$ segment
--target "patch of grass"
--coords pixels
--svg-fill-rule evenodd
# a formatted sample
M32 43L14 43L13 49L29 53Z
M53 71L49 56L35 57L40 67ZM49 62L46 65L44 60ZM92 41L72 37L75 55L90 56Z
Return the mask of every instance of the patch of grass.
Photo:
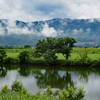
M88 57L92 59L99 59L100 58L100 54L88 54Z
M73 60L76 59L80 59L80 57L78 53L71 53L71 56L69 57L70 61L72 58ZM88 57L91 59L99 59L100 58L100 54L88 54ZM58 59L65 59L65 57L61 54L56 54L58 57Z
M88 52L88 57L91 59L96 59L100 58L100 48L86 48ZM17 57L19 54L21 52L27 50L25 51L33 50L31 49L5 49L6 53L7 53L7 57ZM78 52L82 52L85 48L75 48L72 50L71 57L70 55L69 59L75 59L79 58ZM58 57L58 59L65 59L65 57L61 54L56 54ZM39 58L33 58L36 59L43 59L43 57Z
M87 50L89 54L100 54L100 48L77 48L73 48L72 53L76 53L80 51L80 52L84 50L85 49Z
M19 54L19 52L7 52L6 55L7 53L7 57L14 57L14 58L18 56Z

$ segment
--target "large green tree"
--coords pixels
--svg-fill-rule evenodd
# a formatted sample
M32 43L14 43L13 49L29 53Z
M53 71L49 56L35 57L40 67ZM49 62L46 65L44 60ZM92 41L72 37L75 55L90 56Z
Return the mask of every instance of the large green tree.
M73 44L77 42L76 41L74 38L65 37L63 38L58 38L57 41L56 52L58 53L62 53L65 58L66 58L67 60L70 55L72 48L76 46Z
M48 53L48 57L49 55L50 54L52 53L53 55L52 56L53 59L54 57L54 61L56 57L56 59L58 58L54 55L57 53L62 53L67 60L69 56L73 47L75 46L74 43L76 43L76 40L73 38L66 37L62 38L58 38L58 39L50 37L47 37L45 41L45 39L41 40L38 41L36 45L36 52L34 53L40 54L40 56L46 55L46 56L43 56L47 58L47 55L48 50L50 52L52 52L50 53Z

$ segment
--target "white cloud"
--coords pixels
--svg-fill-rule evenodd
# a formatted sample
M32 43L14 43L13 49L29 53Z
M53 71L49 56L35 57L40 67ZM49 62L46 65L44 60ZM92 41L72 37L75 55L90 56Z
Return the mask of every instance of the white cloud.
M78 30L76 29L74 29L72 34L78 34Z
M78 32L81 33L83 32L83 29L81 27Z
M44 27L41 33L43 33L41 34L47 37L56 37L57 35L57 34L56 30L52 27L49 28L48 24L46 22L44 26Z
M78 29L80 30L74 29L72 34L78 34L83 32L83 29L82 28Z
M85 32L90 33L91 29L89 28L85 30L87 31Z
M63 30L57 30L57 34L60 35L64 34L63 33Z
M6 23L5 21L3 22L7 25L6 28L8 32L5 34L5 28L4 28L0 26L0 35L9 35L14 34L18 35L25 34L33 34L33 30L30 30L26 27L20 28L22 27L17 27L17 26L14 20L8 20Z
M15 34L16 35L26 34L31 35L41 36L50 37L56 37L57 36L57 32L56 31L53 27L48 27L50 26L46 23L43 25L42 23L40 27L40 32L36 31L38 30L34 28L34 30L32 26L34 25L34 24L30 22L26 25L28 26L20 27L22 26L18 25L17 26L15 20L8 20L7 22L5 21L2 22L6 24L6 27L2 27L1 23L0 26L0 36L9 35ZM22 22L18 23L20 24ZM4 31L7 30L7 32Z
M4 30L1 26L0 24L0 36L4 36L5 35L5 31Z

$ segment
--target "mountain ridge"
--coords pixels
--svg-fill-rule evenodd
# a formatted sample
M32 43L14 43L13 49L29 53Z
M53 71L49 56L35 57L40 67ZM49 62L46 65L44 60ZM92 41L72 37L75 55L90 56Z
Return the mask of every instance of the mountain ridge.
M57 37L55 38L62 37L71 37L75 38L78 42L94 42L98 41L99 43L100 37L100 19L92 19L94 20L88 19L78 19L60 18L54 18L54 19L43 21L27 22L15 20L4 19L0 19L0 45L4 45L3 46L7 45L11 45L22 46L26 44L35 45L38 39L42 39L46 37Z

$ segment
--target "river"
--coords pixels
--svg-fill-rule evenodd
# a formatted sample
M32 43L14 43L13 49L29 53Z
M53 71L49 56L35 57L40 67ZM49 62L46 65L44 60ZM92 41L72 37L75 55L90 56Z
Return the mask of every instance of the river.
M51 89L58 89L56 88L62 89L66 89L71 86L74 86L72 87L76 88L80 86L83 87L84 85L84 90L86 91L85 96L86 99L89 100L96 100L100 99L100 73L99 69L85 69L73 68L69 69L63 68L42 67L34 66L18 66L12 65L14 66L0 66L0 91L2 87L7 84L10 89L12 82L16 79L22 81L24 86L28 89L28 92L31 92L35 94L39 88L42 92L43 91L46 89L47 85L49 85L53 88Z

